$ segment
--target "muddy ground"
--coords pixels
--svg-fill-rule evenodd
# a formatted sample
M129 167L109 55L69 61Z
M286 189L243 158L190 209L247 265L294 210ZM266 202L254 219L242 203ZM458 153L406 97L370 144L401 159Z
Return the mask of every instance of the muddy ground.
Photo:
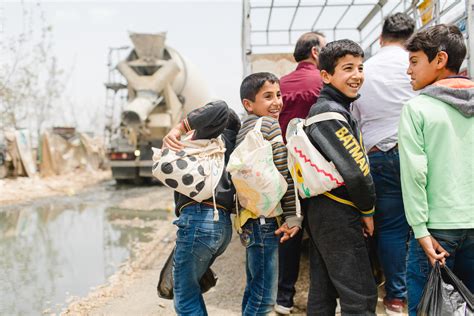
M174 245L177 230L172 223L174 218L173 209L173 195L171 190L161 186L152 186L144 190L131 188L130 194L126 194L117 205L119 209L146 211L168 210L168 218L158 218L147 222L139 218L114 220L114 223L130 227L151 227L150 237L147 242L134 244L133 254L105 283L92 289L86 297L69 297L67 301L68 307L62 311L66 315L175 315L172 301L159 298L156 291L156 286L160 271ZM240 315L240 307L245 284L245 270L244 266L245 254L238 237L234 232L232 241L225 253L212 266L219 279L216 286L204 295L209 315ZM74 195L84 189L95 185L103 186L102 181L110 178L110 173L102 172L94 174L79 173L62 177L7 180L0 180L0 204L15 204L53 195ZM302 267L296 293L294 315L304 315L309 281L308 264L308 255L304 253L302 259ZM52 310L43 310L44 315L52 314ZM379 302L379 315L383 315L381 307Z
M110 278L108 283L97 288L84 298L74 298L64 315L175 315L172 301L159 298L157 294L156 287L161 269L173 247L176 236L176 228L172 224L173 216L171 212L169 219L155 222L156 228L153 240L148 243L139 245L134 259L126 262L119 271ZM231 243L225 253L217 259L213 267L219 279L217 285L207 293L204 296L209 315L240 315L241 301L245 285L245 252L239 241L238 235L234 233ZM128 208L141 208L151 210L161 208L172 205L172 191L163 187L157 187L156 191L131 199L123 200L122 206ZM294 315L305 315L308 284L309 286L308 255L306 251L303 255L295 302ZM379 298L378 315L384 315L381 300Z
M24 177L0 179L0 205L3 206L32 201L32 200L49 196L66 195L73 195L88 187L95 185L111 178L111 170L100 170L95 172L79 171L72 172L68 174L43 178L38 175L31 177Z

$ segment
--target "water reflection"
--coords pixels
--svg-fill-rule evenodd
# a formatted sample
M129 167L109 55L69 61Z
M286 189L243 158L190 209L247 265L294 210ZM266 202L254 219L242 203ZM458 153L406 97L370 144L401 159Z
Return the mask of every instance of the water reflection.
M75 197L50 198L28 205L4 208L0 208L0 315L37 315L45 311L56 313L66 306L66 299L70 296L84 296L89 292L90 288L104 283L123 261L130 256L133 244L139 241L146 241L153 228L148 225L127 225L127 221L138 217L137 221L155 219L166 216L164 211L135 211L116 208L117 202L128 194L124 191L103 189Z

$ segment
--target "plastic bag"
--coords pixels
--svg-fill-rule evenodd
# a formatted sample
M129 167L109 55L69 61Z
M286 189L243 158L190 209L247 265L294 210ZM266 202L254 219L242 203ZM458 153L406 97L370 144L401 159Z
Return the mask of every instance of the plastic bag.
M157 290L159 298L169 299L173 299L174 295L173 290L174 285L173 274L173 260L175 249L174 247L163 267L160 273L160 277L157 286ZM201 293L206 293L210 289L216 285L218 279L216 275L213 270L209 267L201 278L199 283L201 288Z
M456 276L447 266L441 267L438 261L436 263L430 274L429 278L424 288L421 300L417 308L417 316L437 315L474 316L474 296L469 290Z

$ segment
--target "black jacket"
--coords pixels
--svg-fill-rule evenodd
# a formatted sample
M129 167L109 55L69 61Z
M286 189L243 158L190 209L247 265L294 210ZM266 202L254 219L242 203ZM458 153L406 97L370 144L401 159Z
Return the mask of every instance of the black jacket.
M362 137L357 123L350 113L349 106L358 98L349 98L331 85L325 85L322 90L317 102L311 108L307 117L326 112L337 112L343 115L349 124L338 120L331 120L319 122L311 125L304 129L312 143L328 161L332 161L343 178L345 185L335 189L329 192L328 197L340 202L344 200L347 202L352 202L356 208L360 210L363 215L372 215L375 202L375 190L372 178L370 172L369 162L362 141Z
M189 113L186 119L188 126L194 131L193 139L208 139L215 138L222 134L226 149L225 154L225 165L227 165L230 155L234 149L237 135L240 128L240 120L236 113L231 109L227 105L224 101L214 101ZM233 210L235 207L234 197L235 193L235 189L230 179L230 175L224 168L223 174L216 188L215 193L216 202L217 206L229 211ZM176 215L179 216L180 211L183 207L197 202L186 196L175 191L174 197L176 206L175 209ZM201 203L213 205L213 200L211 198Z

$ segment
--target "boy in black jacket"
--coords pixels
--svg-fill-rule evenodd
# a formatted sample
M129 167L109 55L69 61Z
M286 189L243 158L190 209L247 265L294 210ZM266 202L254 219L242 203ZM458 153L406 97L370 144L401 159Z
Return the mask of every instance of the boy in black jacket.
M175 191L175 211L178 218L174 223L178 228L174 258L174 302L176 313L180 315L207 315L206 307L201 292L199 281L207 269L226 249L231 239L232 229L230 214L235 204L234 199L235 190L225 169L215 190L216 207L219 213L218 220L214 221L214 206L212 198L199 202ZM234 111L228 107L224 101L215 101L193 111L166 135L163 140L163 146L179 152L183 147L180 138L184 134L194 130L193 139L211 139L222 135L226 147L225 156L225 164L228 164L229 157L234 148L237 134L240 128L240 120Z
M363 51L358 44L349 40L340 40L329 43L321 52L319 58L322 79L325 84L318 100L311 108L308 117L327 112L336 112L342 114L349 124L338 120L332 120L315 123L309 126L305 130L311 142L328 160L333 162L344 180L344 185L329 192L310 198L308 202L307 223L312 242L310 256L310 286L307 310L308 315L335 315L336 298L340 297L341 311L343 315L374 315L377 301L377 292L363 235L372 235L375 191L359 128L349 109L352 102L358 98L358 92L363 82Z

